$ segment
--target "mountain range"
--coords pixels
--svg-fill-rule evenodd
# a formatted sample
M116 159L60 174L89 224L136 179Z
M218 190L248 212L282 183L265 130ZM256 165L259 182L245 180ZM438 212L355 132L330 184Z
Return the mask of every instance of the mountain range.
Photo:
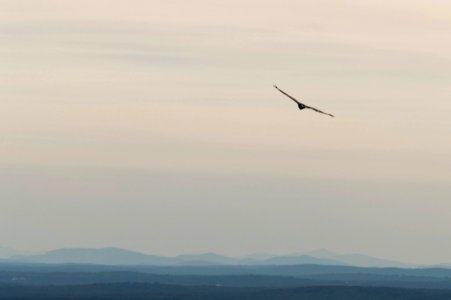
M410 265L399 262L377 258L361 254L337 254L323 249L297 254L278 256L267 254L256 254L238 258L225 256L214 253L194 254L187 254L171 257L152 255L142 253L118 248L66 248L49 251L43 254L13 255L16 253L10 253L10 256L2 259L3 262L26 263L63 264L73 263L78 264L121 265L145 265L168 266L179 266L184 265L188 266L217 265L306 265L304 264L368 267L412 267Z
M10 258L14 256L21 255L28 255L37 254L35 253L26 251L22 251L14 249L13 248L0 246L0 259L6 259Z

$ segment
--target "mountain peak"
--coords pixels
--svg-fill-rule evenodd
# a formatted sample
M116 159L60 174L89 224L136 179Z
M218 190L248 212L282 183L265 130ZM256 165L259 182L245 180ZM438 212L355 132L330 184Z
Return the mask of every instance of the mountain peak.
M337 254L324 248L319 248L321 249L317 249L309 251L303 254L319 258L331 258L337 256Z

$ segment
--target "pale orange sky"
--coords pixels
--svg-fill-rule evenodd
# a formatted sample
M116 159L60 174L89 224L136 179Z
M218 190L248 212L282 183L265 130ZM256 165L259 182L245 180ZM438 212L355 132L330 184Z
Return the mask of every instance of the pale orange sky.
M321 248L344 252L358 252L415 262L451 261L451 243L446 228L450 228L451 164L451 86L451 3L447 1L321 1L40 1L0 1L0 76L3 82L0 97L0 229L0 240L7 246L38 250L69 246L116 246L160 254L213 251L234 255L255 252L289 253ZM309 104L337 115L334 119L308 111L301 111L271 87L274 83ZM138 231L147 233L148 239L131 234ZM80 229L79 219L87 219Z

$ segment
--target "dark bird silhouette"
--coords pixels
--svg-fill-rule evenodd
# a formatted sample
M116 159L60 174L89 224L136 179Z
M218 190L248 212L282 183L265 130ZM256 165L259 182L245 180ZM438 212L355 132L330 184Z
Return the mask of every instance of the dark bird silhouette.
M329 116L334 117L334 115L327 113L313 107L308 106L300 102L296 99L285 92L277 87L276 85L273 86L280 92L292 100L297 103L298 107L300 110L307 109L311 109L319 113L321 113Z

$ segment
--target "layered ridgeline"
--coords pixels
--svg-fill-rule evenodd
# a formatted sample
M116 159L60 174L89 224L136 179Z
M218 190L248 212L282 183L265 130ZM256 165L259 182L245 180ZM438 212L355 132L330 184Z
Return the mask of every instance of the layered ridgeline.
M69 263L82 264L115 265L172 265L176 266L185 265L282 265L303 265L307 264L324 265L336 265L366 267L409 267L409 265L399 262L372 257L360 254L338 254L325 250L318 250L305 253L281 256L275 256L267 254L256 254L238 258L225 256L213 253L182 255L171 257L152 255L142 253L118 248L68 248L49 251L43 254L33 255L11 255L1 261L6 262L34 263L57 264L65 264Z
M285 256L274 256L266 254L256 254L238 258L227 257L212 253L171 257L151 255L115 248L89 249L85 248L58 249L37 255L16 255L0 261L0 299L43 299L121 299L125 298L142 299L285 299L372 299L410 300L451 299L451 269L441 268L396 267L399 263L361 255L340 255L323 250ZM358 264L374 265L363 267Z
M8 259L17 256L23 256L36 254L36 253L28 251L24 251L18 250L13 248L0 246L0 259Z

